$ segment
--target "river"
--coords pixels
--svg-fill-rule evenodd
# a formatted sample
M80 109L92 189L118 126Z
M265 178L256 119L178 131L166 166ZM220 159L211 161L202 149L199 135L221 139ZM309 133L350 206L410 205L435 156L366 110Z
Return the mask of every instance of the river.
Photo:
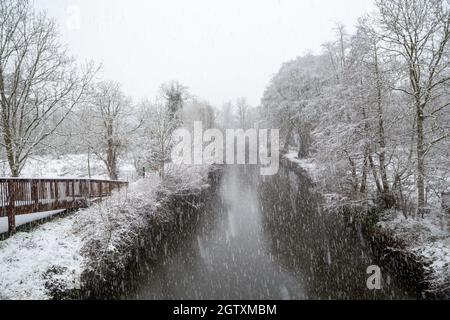
M169 254L157 265L151 267L147 276L132 297L136 299L225 300L287 300L310 299L404 299L410 297L391 275L383 273L383 285L381 290L372 291L367 289L366 281L369 276L365 273L369 266L374 265L369 248L361 234L338 216L323 211L320 198L314 191L312 182L304 175L282 168L277 176L261 177L255 169L235 166L227 168L219 189L209 210L203 214L198 228L177 245L177 250Z

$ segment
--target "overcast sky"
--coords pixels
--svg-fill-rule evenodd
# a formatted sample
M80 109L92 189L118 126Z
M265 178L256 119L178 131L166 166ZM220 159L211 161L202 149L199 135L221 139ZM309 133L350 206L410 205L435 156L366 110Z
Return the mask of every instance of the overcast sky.
M318 52L322 43L332 39L334 22L342 22L351 27L355 25L357 18L366 13L373 0L78 0L34 0L36 6L47 9L50 16L56 18L61 27L63 41L68 44L71 53L81 61L90 59L103 64L102 78L121 82L126 94L138 100L144 97L154 97L161 83L171 80L178 80L190 88L190 92L219 106L227 101L246 96L251 104L258 105L267 84L283 63L309 51Z

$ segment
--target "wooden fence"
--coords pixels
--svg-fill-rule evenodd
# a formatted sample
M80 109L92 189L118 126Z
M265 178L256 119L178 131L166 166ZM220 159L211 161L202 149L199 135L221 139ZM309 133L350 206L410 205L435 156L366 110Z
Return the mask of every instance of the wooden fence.
M28 179L0 178L0 217L8 217L8 226L10 234L15 232L15 215L21 215L58 210L78 209L86 205L86 200L91 200L100 199L104 197L110 196L113 190L120 189L128 186L128 182L99 180L61 179Z

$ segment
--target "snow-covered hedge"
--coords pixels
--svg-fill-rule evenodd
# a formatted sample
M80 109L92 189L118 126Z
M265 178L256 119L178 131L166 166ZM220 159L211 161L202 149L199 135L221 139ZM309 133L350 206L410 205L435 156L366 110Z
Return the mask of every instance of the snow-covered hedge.
M78 298L86 281L101 281L111 275L102 273L111 272L110 266L114 266L118 271L122 271L141 245L135 242L142 241L142 232L146 232L150 226L149 221L164 221L166 211L157 209L170 195L196 193L208 187L208 175L211 169L207 167L169 167L166 181L162 183L156 174L132 184L129 188L116 193L111 197L86 209L40 226L31 232L27 233L22 232L7 240L0 242L0 299L53 299Z
M450 298L450 236L448 228L448 217L443 213L437 211L430 214L423 219L418 217L406 219L400 212L392 210L384 216L388 218L378 224L380 228L391 231L396 237L406 244L406 249L421 258L425 261L426 280L429 288L427 293L433 296Z

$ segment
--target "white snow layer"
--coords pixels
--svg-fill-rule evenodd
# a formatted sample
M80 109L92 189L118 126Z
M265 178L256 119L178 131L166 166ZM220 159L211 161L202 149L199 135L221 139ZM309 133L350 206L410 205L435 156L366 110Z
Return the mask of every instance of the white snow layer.
M407 244L408 248L419 256L423 257L430 264L428 271L432 287L442 289L450 287L450 246L449 219L448 215L439 210L434 210L423 219L420 217L415 218L411 217L407 219L399 211L391 211L386 214L390 217L387 221L378 223L380 227L385 229L392 230L396 236Z
M442 289L450 287L450 219L449 215L443 212L439 208L435 208L432 212L423 219L420 217L406 219L401 213L394 210L385 213L389 221L380 222L378 227L393 231L395 235L406 243L411 251L422 257L430 263L429 270L429 277L433 287ZM320 166L315 163L314 159L298 159L296 150L285 155L285 158L292 163L296 164L306 172L314 182L318 181L320 176L321 170ZM326 194L325 199L332 202L341 196L332 194Z
M21 215L17 215L16 218L16 227L19 227L32 222L42 220L59 214L65 211L66 210L58 210L54 211L51 211ZM8 218L6 217L0 217L0 234L7 233L8 231Z
M166 189L172 193L184 190L204 189L207 185L207 175L209 167L173 167L167 168L169 185L161 184L157 175L151 175L146 179L140 180L130 185L129 189L115 192L113 196L91 207L64 218L60 218L40 226L28 233L21 232L4 241L0 241L0 299L29 300L43 300L52 298L46 288L46 273L51 269L63 270L62 274L57 275L59 281L63 281L66 289L77 289L80 284L80 278L86 266L86 259L81 252L85 245L94 241L99 241L102 245L104 250L113 250L118 241L124 240L120 237L129 230L132 225L145 223L146 217L141 209L145 206L156 206L156 190Z
M298 153L294 151L287 153L284 157L289 161L292 163L296 164L301 168L307 172L311 179L316 182L319 178L320 170L319 166L315 163L314 159L298 159Z
M80 251L82 245L82 241L73 231L73 225L78 215L78 214L63 219L59 219L41 226L32 232L28 233L19 233L13 237L5 241L0 242L0 298L5 299L17 299L21 300L36 299L48 299L47 293L45 287L45 280L44 275L46 271L53 266L57 266L67 268L65 273L66 283L71 283L76 287L81 273L83 260Z

